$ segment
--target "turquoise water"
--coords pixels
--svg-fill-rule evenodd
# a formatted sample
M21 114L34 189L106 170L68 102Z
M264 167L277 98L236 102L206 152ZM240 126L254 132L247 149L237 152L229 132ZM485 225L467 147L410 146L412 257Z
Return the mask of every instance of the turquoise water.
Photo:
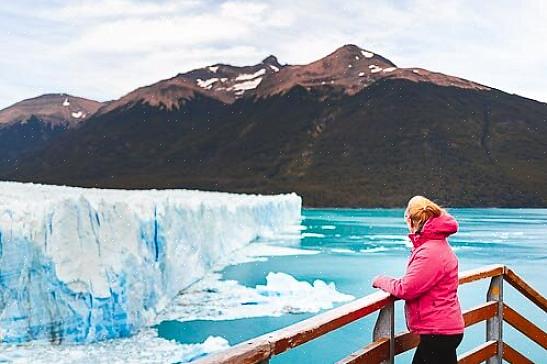
M360 297L374 292L370 285L372 278L381 273L396 276L403 274L409 252L406 227L402 219L403 211L394 209L304 209L302 224L305 228L299 247L303 249L318 250L320 254L270 257L267 261L247 263L227 267L222 271L223 279L233 279L250 288L263 283L268 272L288 272L299 280L311 281L318 279L335 283L338 291ZM460 221L460 231L449 240L459 258L461 271L489 264L504 264L511 267L543 295L547 294L546 266L547 260L547 209L454 209L449 211ZM225 337L232 345L312 316L309 312L304 314L287 314L280 317L264 317L222 321L164 321L158 327L159 336L185 343L201 342L211 335ZM288 352L273 358L272 363L332 363L370 342L372 330L377 314L373 314L361 320ZM547 329L547 315L505 283L505 301L545 330ZM504 328L504 340L536 362L547 362L547 356L544 350L505 323ZM460 300L464 309L485 302L488 280L460 287ZM458 351L462 353L485 341L485 324L478 324L468 329ZM396 330L405 330L402 301L396 304ZM413 351L396 357L399 363L410 362ZM281 239L270 243L282 245L287 243Z

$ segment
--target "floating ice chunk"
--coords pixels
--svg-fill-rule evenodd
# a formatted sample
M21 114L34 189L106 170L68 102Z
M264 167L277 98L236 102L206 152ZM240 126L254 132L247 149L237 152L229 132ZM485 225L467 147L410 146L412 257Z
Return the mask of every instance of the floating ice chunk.
M301 249L281 246L277 246L265 244L259 244L253 243L250 247L249 251L247 252L247 256L252 257L282 256L301 255L313 255L321 253L317 250Z
M263 68L258 71L252 74L241 74L236 77L236 81L251 80L263 75L266 73L266 69Z
M0 280L0 321L1 341L11 343L42 339L58 342L88 342L128 336L152 322L156 316L180 291L205 275L217 262L262 236L272 236L300 222L301 199L295 195L268 196L248 195L182 190L138 191L86 189L4 182L0 182ZM25 305L18 304L24 295Z
M85 114L81 111L77 111L79 112L72 112L71 115L73 118L81 118L85 117Z
M182 351L185 351L181 357L180 363L189 363L213 353L224 350L228 349L230 347L229 342L225 339L221 337L213 336L209 336L203 343L193 344L182 344L183 348L179 349Z
M326 230L335 230L336 228L336 226L334 225L323 225L322 224L321 229Z
M245 318L269 316L279 316L291 313L316 312L333 307L335 303L345 302L353 300L353 296L338 292L334 283L327 283L321 280L316 280L312 283L301 281L286 273L270 273L266 276L266 285L258 285L254 288L244 286L233 280L221 280L220 274L211 274L181 294L176 299L157 319L162 320L175 320L182 321L205 320L231 320Z
M372 247L358 250L362 253L370 253L385 252L389 250L387 247L383 246L380 246L376 247Z
M69 99L68 98L64 98L66 99L64 100L62 105L66 107L70 105Z
M354 250L342 248L334 248L330 249L331 252L339 254L356 254L356 252Z
M374 55L375 54L367 51L362 50L361 52L365 58L372 58Z
M219 68L219 66L209 66L208 68L211 72L216 73Z
M48 342L35 342L17 345L8 345L4 344L0 346L0 362L44 364L54 363L59 364L70 364L74 363L85 364L110 363L141 363L146 364L182 362L186 363L215 352L229 348L229 342L222 337L210 336L202 343L186 344L180 344L175 341L159 338L155 330L148 329L132 337L84 345L73 345L67 344L53 345Z
M205 80L199 78L195 81L198 85L199 86L206 89L211 89L213 84L219 80L218 78L212 78Z
M309 232L311 233L302 233L302 237L304 238L309 237L319 238L323 238L326 236L323 234L317 233L313 233Z
M383 68L383 72L391 72L397 69L395 68L397 67L389 67L384 69Z

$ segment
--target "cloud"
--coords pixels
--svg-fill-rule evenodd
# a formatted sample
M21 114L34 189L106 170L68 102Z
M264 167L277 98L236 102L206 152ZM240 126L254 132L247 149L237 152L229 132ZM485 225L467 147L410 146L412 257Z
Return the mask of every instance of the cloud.
M0 46L4 53L0 60L0 108L22 99L46 92L65 92L101 100L117 98L137 87L195 68L215 63L254 64L269 54L276 54L282 62L296 64L309 62L324 56L343 44L353 43L385 56L400 66L418 66L466 78L513 93L547 101L547 47L542 46L547 40L546 5L540 1L527 1L519 4L506 0L477 2L468 0L458 1L408 0L392 1L276 0L223 1L207 0L170 0L156 1L118 0L74 1L56 0L45 2L22 0L9 3L0 10Z
M118 17L141 16L148 17L162 15L168 15L177 12L184 11L188 11L200 5L199 1L192 0L178 1L145 1L123 0L86 0L88 1L69 2L58 7L51 7L43 9L40 14L45 17L58 20L89 19L114 18Z

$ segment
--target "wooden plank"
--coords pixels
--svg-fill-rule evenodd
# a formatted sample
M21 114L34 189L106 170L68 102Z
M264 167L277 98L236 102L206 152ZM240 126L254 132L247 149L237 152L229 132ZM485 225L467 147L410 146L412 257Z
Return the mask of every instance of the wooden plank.
M307 342L366 316L394 302L397 299L384 292L377 292L352 302L290 326L238 345L224 352L204 358L200 363L255 363L263 361L267 362L270 357ZM545 311L547 310L547 300L511 270L502 265L493 265L463 272L459 275L459 283L464 284L491 277L503 275L508 282ZM379 340L352 354L340 362L362 362L360 358L369 358L368 363L373 359L384 360L389 357L390 340ZM545 348L546 343L545 334L542 330L509 308L503 311L509 315L508 322L520 330L531 332L531 338ZM485 303L465 312L464 317L466 327L495 316L497 301ZM484 357L483 361L498 353L496 346L497 341L492 340L465 354L460 359L463 363L478 362L474 361ZM410 333L406 332L395 336L392 342L394 346L394 352L398 354L411 349L418 344L420 338Z
M503 339L503 275L491 277L489 288L487 292L487 301L497 301L496 313L493 317L487 320L486 327L486 341L497 341L497 345L498 345L496 357L493 357L487 360L487 364L502 364L502 359L503 345L502 347Z
M476 306L463 312L463 316L466 328L477 323L491 318L497 314L498 306L498 301L489 301L482 304Z
M498 344L497 346L497 341L488 341L481 345L480 345L473 349L463 354L458 357L458 364L470 364L481 363L485 361L493 356L497 354Z
M266 340L260 339L262 340L255 340L242 343L235 346L225 351L209 355L202 359L195 361L196 364L212 364L227 363L250 364L254 364L262 362L267 363L269 358L271 357L271 351L269 342Z
M417 335L407 331L406 332L395 335L395 355L402 353L417 347L420 341L420 337Z
M388 353L379 354L378 352L384 350L388 350L388 347L384 340L380 343L373 343L368 345L364 348L351 354L351 355L337 363L362 363L362 360L373 360L370 358L375 358L380 361L388 358ZM495 315L497 307L497 301L492 301L477 306L464 312L464 318L466 325L466 327L487 319ZM395 336L395 354L397 355L412 349L416 347L419 343L419 336L407 331L396 335Z
M470 309L466 310L463 314L465 325L467 327L492 317L497 313L498 301L490 301L476 306ZM396 335L395 336L395 354L397 355L412 349L416 347L419 343L419 336L407 331Z
M310 341L320 336L366 316L384 307L396 299L384 291L379 291L375 293L356 300L352 302L325 312L303 321L265 335L271 345L273 354L277 354Z
M547 349L547 333L514 310L506 304L504 304L504 320L516 329L535 342L541 346L545 349Z
M535 289L526 282L518 275L510 269L506 267L506 271L504 275L505 280L526 297L533 302L544 311L547 312L547 299L542 295Z
M488 265L475 269L464 271L459 274L459 285L470 283L479 280L504 274L505 266L501 265Z
M353 353L337 362L336 364L377 364L389 359L390 353L389 354L390 347L389 345L390 343L388 338L383 338L367 345L363 348Z
M211 355L196 363L202 364L223 363L256 363L312 340L327 333L366 316L394 302L395 298L382 290L372 294L305 320L238 345L215 355Z
M394 334L395 336L394 327L394 323L395 319L394 314L394 302L390 302L387 306L383 307L380 311L373 330L373 334L372 338L374 342L382 338L389 338L389 359L381 363L384 364L393 364L395 355L394 348Z
M517 351L506 343L503 343L503 359L510 363L511 364L533 364L533 362L524 356L524 355Z

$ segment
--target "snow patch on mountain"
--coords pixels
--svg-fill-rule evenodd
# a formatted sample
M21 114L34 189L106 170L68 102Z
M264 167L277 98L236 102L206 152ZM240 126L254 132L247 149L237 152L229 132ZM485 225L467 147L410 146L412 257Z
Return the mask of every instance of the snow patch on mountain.
M369 65L369 70L370 68L371 73L376 73L382 71L382 68L376 65Z
M266 73L266 69L263 68L252 74L241 74L236 77L236 81L238 81L251 80L263 75Z
M199 86L206 89L211 89L214 83L220 80L218 79L220 78L212 78L205 80L199 78L195 81L198 85Z
M237 92L239 91L241 93L247 90L254 89L259 85L263 78L259 77L248 81L237 83L233 85L229 88L229 90L233 90Z

